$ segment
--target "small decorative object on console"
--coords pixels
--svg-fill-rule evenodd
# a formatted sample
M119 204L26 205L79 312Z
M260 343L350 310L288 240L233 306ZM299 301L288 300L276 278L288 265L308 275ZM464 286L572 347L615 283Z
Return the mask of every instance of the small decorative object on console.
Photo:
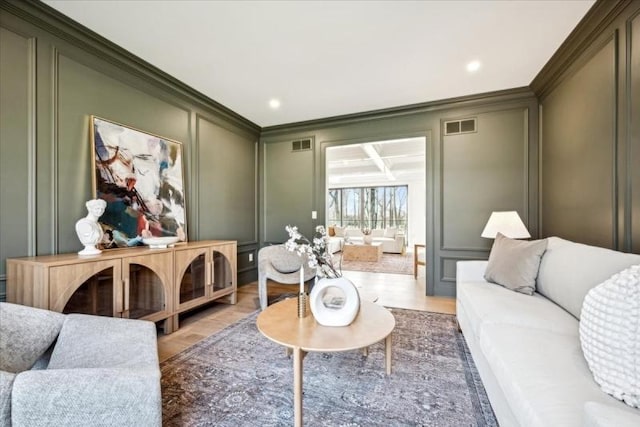
M102 229L98 221L104 212L106 207L106 202L101 199L91 199L85 203L88 212L87 216L77 221L75 227L76 232L80 242L84 245L84 249L78 252L79 255L96 255L101 253L102 251L95 246L102 240Z
M179 241L179 237L175 236L167 236L163 237L157 237L143 238L142 240L143 244L148 245L150 249L162 249L172 247Z

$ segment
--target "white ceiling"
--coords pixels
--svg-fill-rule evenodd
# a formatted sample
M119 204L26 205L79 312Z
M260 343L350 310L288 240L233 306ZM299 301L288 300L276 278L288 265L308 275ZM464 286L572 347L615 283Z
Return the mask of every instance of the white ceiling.
M593 4L593 0L545 1L254 1L101 0L43 0L47 4L262 127L426 102L491 91L527 86ZM482 67L474 75L466 72L466 64L473 60L481 61ZM271 109L268 102L275 97L282 103L279 109Z

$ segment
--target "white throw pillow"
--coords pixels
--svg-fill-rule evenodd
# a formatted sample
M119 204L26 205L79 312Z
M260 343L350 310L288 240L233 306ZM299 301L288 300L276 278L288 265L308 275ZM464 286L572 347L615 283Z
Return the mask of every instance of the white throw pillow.
M587 293L583 303L579 326L580 337L583 353L595 380L605 392L633 407L640 408L640 265L635 265L616 274Z
M342 227L338 226L334 226L334 230L336 238L337 237L345 237L345 229Z
M395 237L397 233L397 227L389 227L385 229L384 237L391 238L395 238Z

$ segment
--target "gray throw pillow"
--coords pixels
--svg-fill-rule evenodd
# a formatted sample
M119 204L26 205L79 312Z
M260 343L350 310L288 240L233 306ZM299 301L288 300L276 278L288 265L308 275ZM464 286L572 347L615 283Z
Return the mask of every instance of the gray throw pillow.
M488 281L505 287L514 291L530 295L534 294L535 288L535 283L541 259L547 247L547 240L525 241L511 239L499 233L498 233L492 247L484 277Z
M30 369L46 351L56 339L66 318L64 314L46 310L9 303L0 302L0 370L12 373L18 373Z

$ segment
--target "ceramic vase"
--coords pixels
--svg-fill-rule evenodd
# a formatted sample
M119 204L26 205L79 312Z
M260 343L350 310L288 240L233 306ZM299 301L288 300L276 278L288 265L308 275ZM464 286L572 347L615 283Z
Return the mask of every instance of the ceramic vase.
M369 245L373 244L372 243L372 236L370 235L364 235L363 238L364 244Z
M319 325L337 327L350 325L354 320L359 312L360 304L359 294L354 284L343 276L339 278L322 278L314 285L309 297L311 311Z

